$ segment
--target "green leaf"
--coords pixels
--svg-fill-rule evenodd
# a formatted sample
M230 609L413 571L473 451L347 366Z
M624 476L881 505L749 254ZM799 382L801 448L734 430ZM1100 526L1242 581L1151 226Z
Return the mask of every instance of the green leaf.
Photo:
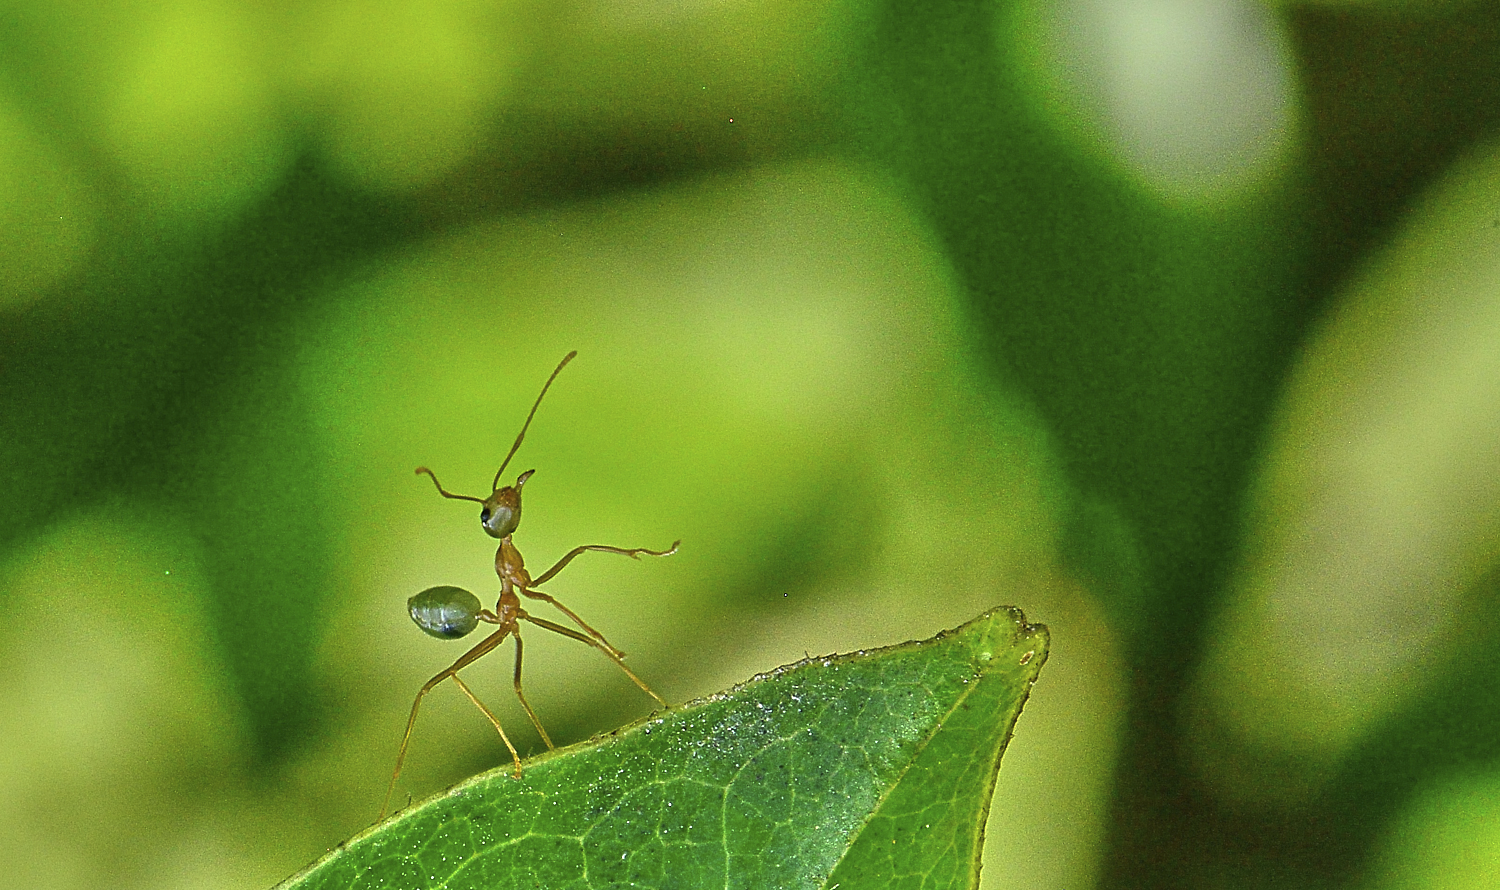
M513 779L509 765L476 777L365 832L281 886L283 890L323 888L683 888L918 888L939 890L977 886L984 823L1001 753L1047 652L1047 631L1012 608L1000 608L936 638L869 652L805 660L761 676L720 695L667 711L627 728L529 761L521 779Z

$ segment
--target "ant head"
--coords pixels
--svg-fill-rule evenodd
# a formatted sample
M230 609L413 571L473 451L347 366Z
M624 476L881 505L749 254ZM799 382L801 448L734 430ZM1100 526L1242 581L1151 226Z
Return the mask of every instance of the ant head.
M535 471L531 470L520 475L514 486L505 486L494 491L491 496L483 501L480 517L485 532L493 538L501 539L513 534L519 525L521 506L521 488Z
M515 532L520 520L520 496L521 488L534 471L528 471L520 475L513 486L500 487L500 479L511 459L518 450L542 400L551 384L562 370L576 355L575 351L567 354L558 365L544 385L512 446L494 477L491 495L483 499L476 497L452 493L444 489L431 470L425 467L417 467L416 474L430 477L441 495L446 498L473 501L482 505L480 519L486 533L497 539L503 539Z

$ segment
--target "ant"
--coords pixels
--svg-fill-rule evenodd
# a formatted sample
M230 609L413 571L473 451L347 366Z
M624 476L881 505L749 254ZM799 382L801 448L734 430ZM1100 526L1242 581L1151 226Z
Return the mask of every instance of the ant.
M623 653L570 609L538 587L553 578L575 558L587 551L614 553L639 559L641 555L668 556L676 552L681 542L677 540L668 550L627 549L604 545L586 545L573 548L548 570L533 579L511 539L520 522L520 490L535 471L522 472L513 485L501 487L501 476L520 446L547 389L578 352L569 352L548 378L512 446L496 474L489 497L479 498L447 492L429 468L418 467L415 474L429 476L443 498L472 501L481 504L480 520L486 534L501 541L494 562L501 589L495 610L484 609L473 592L446 585L430 588L408 599L410 617L427 634L444 639L458 639L474 631L480 622L498 627L446 669L433 676L417 693L402 740L396 764L381 813L383 819L402 768L422 698L449 677L493 725L513 757L515 779L522 777L521 758L495 715L458 676L458 672L498 647L508 636L515 641L514 690L524 710L549 750L555 746L523 694L521 620L590 645L604 653L640 688L664 707L668 704L623 663ZM520 595L551 604L574 622L583 632L531 614L522 607Z

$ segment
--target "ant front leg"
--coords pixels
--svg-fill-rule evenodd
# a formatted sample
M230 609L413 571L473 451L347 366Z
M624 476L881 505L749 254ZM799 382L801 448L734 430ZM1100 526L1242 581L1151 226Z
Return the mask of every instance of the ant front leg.
M529 585L521 588L521 593L529 597L547 602L561 611L603 645L607 654L618 661L624 654L605 639L602 634L585 622L573 611L545 592L533 589L554 577L574 559L583 553L593 551L620 554L636 559L643 555L663 557L675 554L681 543L679 539L668 550L656 551L645 548L626 549L605 545L585 545L575 548L564 556L552 567L531 581Z
M531 581L532 586L539 586L554 577L575 558L585 552L594 551L612 553L628 556L638 560L642 554L661 557L675 554L682 542L678 539L669 549L662 551L654 551L647 548L626 549L605 545L584 545L575 548L564 556L552 567Z

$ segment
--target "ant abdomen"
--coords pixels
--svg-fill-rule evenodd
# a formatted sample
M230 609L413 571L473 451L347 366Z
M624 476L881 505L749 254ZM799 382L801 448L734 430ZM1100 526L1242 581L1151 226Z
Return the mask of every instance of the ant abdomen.
M422 630L435 637L446 639L459 639L471 633L478 625L482 604L476 595L464 589L452 586L437 586L425 590L411 597L408 602L410 617Z

